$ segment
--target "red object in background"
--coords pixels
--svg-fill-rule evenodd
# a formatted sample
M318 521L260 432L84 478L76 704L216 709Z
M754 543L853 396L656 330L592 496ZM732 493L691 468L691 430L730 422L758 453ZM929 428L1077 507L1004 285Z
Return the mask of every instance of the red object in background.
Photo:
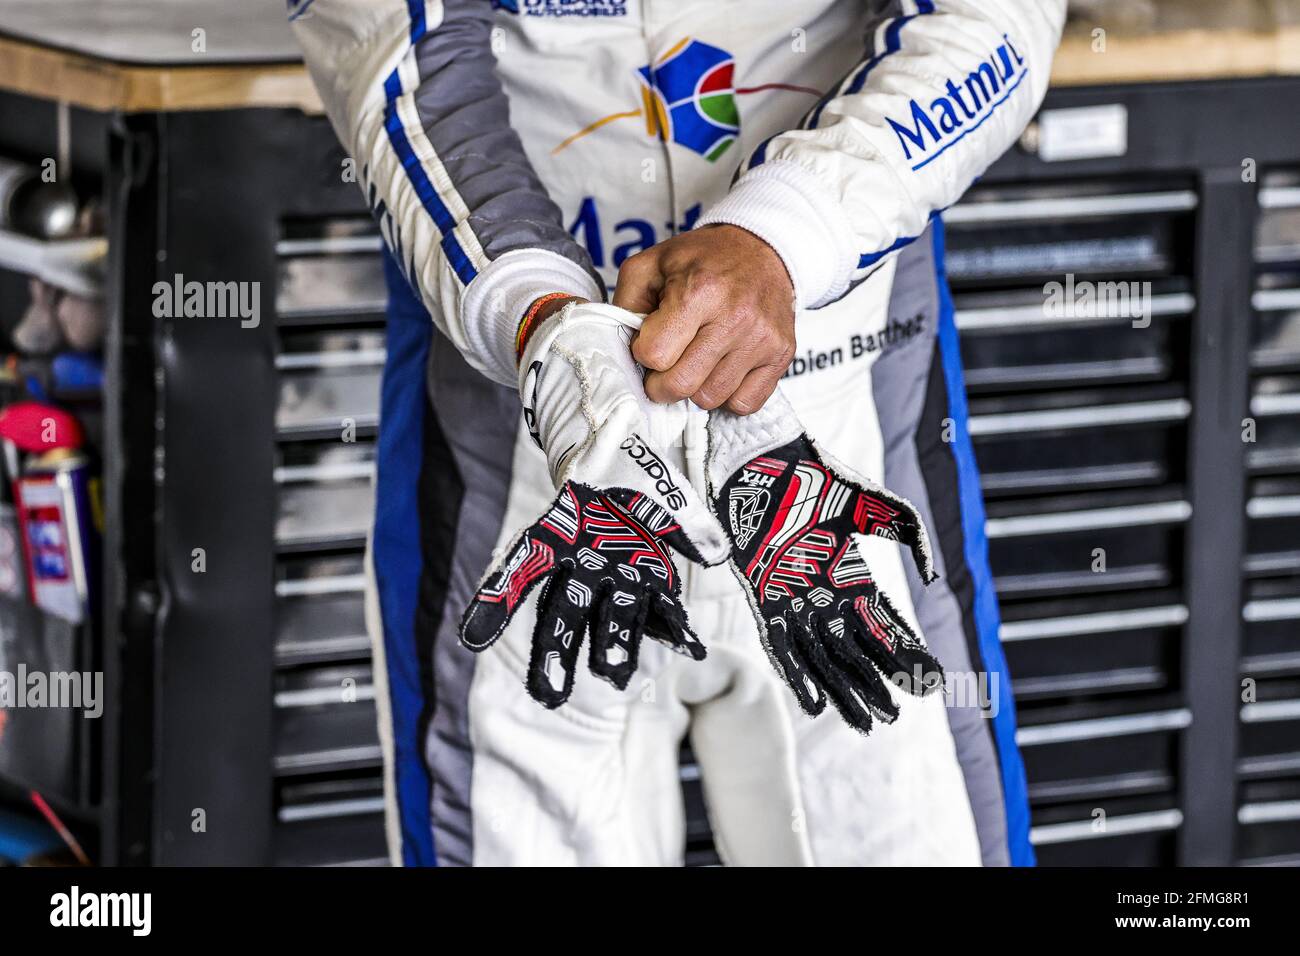
M22 401L6 406L0 413L0 437L11 442L24 452L44 452L59 448L77 449L82 447L84 437L79 422L66 411L48 404L31 401Z

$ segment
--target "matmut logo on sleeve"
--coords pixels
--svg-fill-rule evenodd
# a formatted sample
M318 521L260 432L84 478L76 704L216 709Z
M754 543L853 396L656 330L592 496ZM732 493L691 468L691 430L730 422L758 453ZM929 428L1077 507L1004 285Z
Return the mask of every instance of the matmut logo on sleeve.
M1005 33L1003 41L986 60L965 76L946 80L945 95L940 95L926 106L914 99L910 101L910 120L906 124L886 117L914 171L921 169L982 124L1011 96L1028 74L1029 66Z

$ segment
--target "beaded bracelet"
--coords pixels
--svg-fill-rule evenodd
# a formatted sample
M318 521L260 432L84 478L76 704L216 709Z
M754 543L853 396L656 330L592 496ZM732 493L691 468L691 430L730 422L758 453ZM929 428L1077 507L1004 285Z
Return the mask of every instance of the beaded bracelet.
M520 362L531 334L534 330L534 325L537 315L547 303L560 299L573 297L572 293L560 292L552 292L535 300L521 321L516 334L516 365Z

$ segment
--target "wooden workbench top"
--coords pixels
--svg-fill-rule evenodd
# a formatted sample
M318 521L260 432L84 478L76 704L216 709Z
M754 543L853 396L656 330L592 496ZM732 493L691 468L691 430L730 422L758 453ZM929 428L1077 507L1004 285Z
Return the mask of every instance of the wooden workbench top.
M96 110L134 112L286 106L319 113L321 104L301 63L280 3L264 0L5 0L0 39L0 88ZM1158 28L1140 35L1107 30L1104 50L1099 49L1091 23L1073 21L1059 49L1053 71L1053 85L1072 86L1289 74L1300 74L1300 23L1279 23L1214 29ZM203 30L204 50L193 50L195 29Z
M319 112L320 103L302 65L281 1L271 0L0 0L0 88L97 110L133 112L285 106Z

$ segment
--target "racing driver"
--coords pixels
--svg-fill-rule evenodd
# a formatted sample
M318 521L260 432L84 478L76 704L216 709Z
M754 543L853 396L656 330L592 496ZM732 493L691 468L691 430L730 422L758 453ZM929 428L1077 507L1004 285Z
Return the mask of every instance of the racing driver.
M952 309L944 278L941 215L1018 136L1044 97L1066 0L287 0L290 17L333 125L350 155L386 242L391 292L369 604L385 754L390 852L404 864L680 864L686 843L678 748L690 739L720 857L729 864L1031 865L1026 790L989 569ZM946 675L980 675L991 693L983 705L951 706L929 690L940 663ZM887 687L879 675L912 669L920 679Z

